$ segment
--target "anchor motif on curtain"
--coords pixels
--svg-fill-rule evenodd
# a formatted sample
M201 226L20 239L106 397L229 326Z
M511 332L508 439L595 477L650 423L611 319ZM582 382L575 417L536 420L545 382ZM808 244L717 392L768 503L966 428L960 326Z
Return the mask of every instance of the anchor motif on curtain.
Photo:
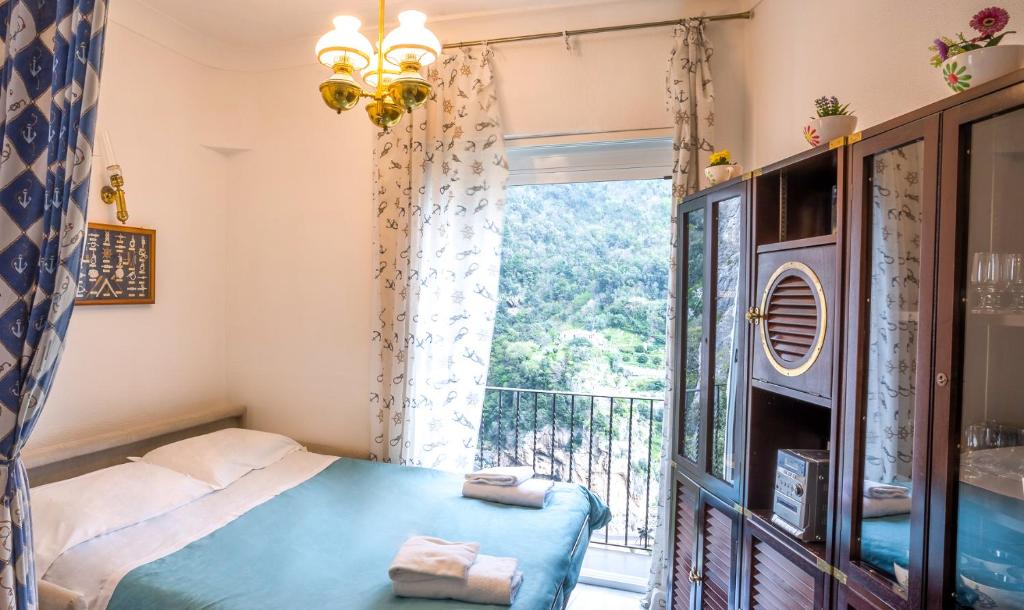
M33 550L27 476L19 456L43 408L57 369L73 307L85 233L91 162L107 12L105 0L0 0L0 40L4 55L2 125L4 146L0 155L0 609L21 610L38 608Z

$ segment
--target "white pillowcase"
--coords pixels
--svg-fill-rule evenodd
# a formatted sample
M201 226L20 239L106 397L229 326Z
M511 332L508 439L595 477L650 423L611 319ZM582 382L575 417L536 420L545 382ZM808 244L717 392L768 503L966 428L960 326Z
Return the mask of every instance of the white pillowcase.
M172 443L149 452L142 457L143 461L165 467L208 483L217 489L222 489L253 470L264 468L303 448L296 441L282 435L246 429L230 428Z
M150 519L178 508L215 491L210 485L163 467L142 462L133 462L95 471L78 477L44 485L30 489L30 498L36 566L36 574L41 578L60 555L71 548L91 539Z

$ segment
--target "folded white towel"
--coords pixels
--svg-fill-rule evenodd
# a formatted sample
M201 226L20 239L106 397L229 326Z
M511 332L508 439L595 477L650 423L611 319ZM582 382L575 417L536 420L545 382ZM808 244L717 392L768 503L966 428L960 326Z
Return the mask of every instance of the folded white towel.
M477 560L480 544L468 542L451 542L433 537L417 536L409 539L400 547L389 569L389 577L394 581L416 582L430 580L440 577L464 579L470 567Z
M877 498L865 497L863 501L863 506L862 510L864 518L870 518L909 513L911 509L911 497L895 498Z
M517 567L518 562L515 558L497 557L479 554L475 563L471 566L465 579L449 578L436 578L416 582L392 581L394 593L398 596L437 599L451 599L473 603L503 605L512 605L524 577Z
M463 497L481 499L506 504L529 507L542 508L545 504L547 497L553 486L553 481L544 479L530 479L517 486L502 486L474 483L466 481L463 487Z
M486 484L501 486L517 486L532 478L535 474L532 468L525 466L517 467L496 467L479 470L465 475L465 480L473 483Z
M910 496L910 492L907 488L895 485L881 483L865 479L863 489L863 495L868 498L876 498L880 499L889 498L904 498Z

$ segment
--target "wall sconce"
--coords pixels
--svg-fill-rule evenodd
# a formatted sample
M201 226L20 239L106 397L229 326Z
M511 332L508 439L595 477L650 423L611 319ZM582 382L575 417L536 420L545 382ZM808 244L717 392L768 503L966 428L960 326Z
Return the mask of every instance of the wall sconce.
M110 139L109 132L104 132L103 137L104 150L103 154L106 165L107 185L102 186L101 199L106 204L116 206L116 219L125 225L129 217L126 204L125 192L123 188L125 183L121 167L115 160L113 147Z
M124 182L122 171L120 166L115 164L107 167L108 179L109 185L103 185L101 192L101 198L104 203L116 206L116 217L122 224L126 224L129 217L126 205L125 191L123 190Z

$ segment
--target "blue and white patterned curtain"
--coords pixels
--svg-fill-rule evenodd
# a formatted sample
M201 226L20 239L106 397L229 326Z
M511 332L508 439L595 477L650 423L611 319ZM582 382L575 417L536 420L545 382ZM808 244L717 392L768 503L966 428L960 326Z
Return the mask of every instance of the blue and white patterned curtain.
M707 165L707 158L713 150L714 98L710 67L713 50L711 43L705 36L705 20L690 19L677 29L675 43L670 55L666 81L666 99L668 112L674 117L674 138L673 201L671 221L671 251L669 281L669 301L667 311L667 345L675 345L675 330L677 205L684 197L700 189L701 168ZM671 513L670 501L673 477L670 444L674 382L679 378L670 348L666 362L667 387L663 420L663 453L660 467L661 478L650 575L647 596L641 601L644 608L666 608L671 570L670 541L671 529L668 519Z
M3 46L2 101L0 105L3 139L0 151L0 490L0 608L29 609L37 607L27 476L19 456L44 406L57 369L73 307L85 232L93 138L95 129L106 16L106 0L0 0L0 38Z
M434 87L429 101L390 132L380 134L375 147L375 183L376 227L375 280L374 377L371 396L371 459L458 471L472 470L477 445L496 309L505 191L508 174L499 107L488 48L469 48L444 56L428 68L428 79Z

